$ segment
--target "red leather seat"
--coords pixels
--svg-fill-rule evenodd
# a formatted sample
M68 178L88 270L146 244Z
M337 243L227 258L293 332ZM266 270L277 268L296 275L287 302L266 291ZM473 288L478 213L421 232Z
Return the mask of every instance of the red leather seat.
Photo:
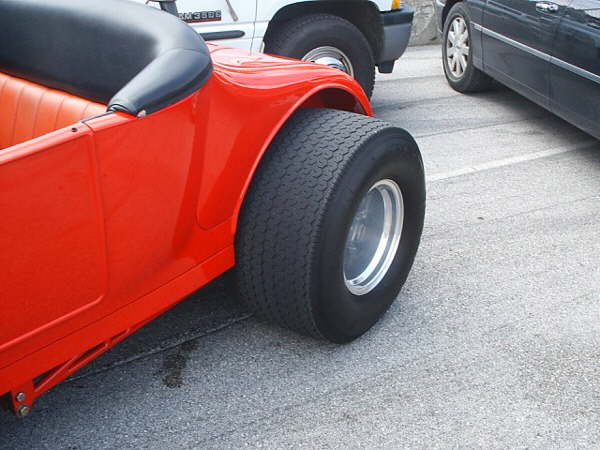
M0 149L20 143L75 123L80 120L106 111L106 106L60 91L9 75L0 72Z

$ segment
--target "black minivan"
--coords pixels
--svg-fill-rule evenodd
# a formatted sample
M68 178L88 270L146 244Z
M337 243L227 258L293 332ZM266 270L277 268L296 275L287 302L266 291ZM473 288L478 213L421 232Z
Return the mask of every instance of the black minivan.
M451 87L460 92L482 91L490 87L492 78L504 84L577 126L600 139L600 0L435 0L439 28L443 37L443 65L446 77Z

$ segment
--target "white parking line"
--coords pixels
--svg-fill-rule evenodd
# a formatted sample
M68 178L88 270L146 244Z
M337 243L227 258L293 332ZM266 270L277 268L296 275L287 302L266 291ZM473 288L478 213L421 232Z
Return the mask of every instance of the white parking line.
M427 177L427 182L431 183L465 175L516 164L548 157L556 155L575 151L583 149L591 145L598 144L597 140L589 140L574 147L558 148L507 158L480 164L469 167L454 170L431 175Z

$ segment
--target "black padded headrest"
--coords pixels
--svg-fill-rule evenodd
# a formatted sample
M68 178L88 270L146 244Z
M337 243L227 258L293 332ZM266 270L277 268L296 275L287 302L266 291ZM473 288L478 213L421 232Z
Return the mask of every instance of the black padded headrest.
M0 0L0 71L108 105L108 109L137 114L142 111L153 112L174 103L196 91L207 81L213 70L207 46L198 34L176 17L154 8L123 0Z

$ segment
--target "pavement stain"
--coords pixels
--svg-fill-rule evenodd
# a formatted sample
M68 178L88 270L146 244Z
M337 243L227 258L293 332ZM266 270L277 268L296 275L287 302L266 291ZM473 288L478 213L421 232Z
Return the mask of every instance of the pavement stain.
M198 345L197 340L191 340L180 345L175 352L165 355L161 373L165 373L165 374L162 380L164 385L169 388L173 389L182 387L183 381L183 373L192 352L197 349Z

